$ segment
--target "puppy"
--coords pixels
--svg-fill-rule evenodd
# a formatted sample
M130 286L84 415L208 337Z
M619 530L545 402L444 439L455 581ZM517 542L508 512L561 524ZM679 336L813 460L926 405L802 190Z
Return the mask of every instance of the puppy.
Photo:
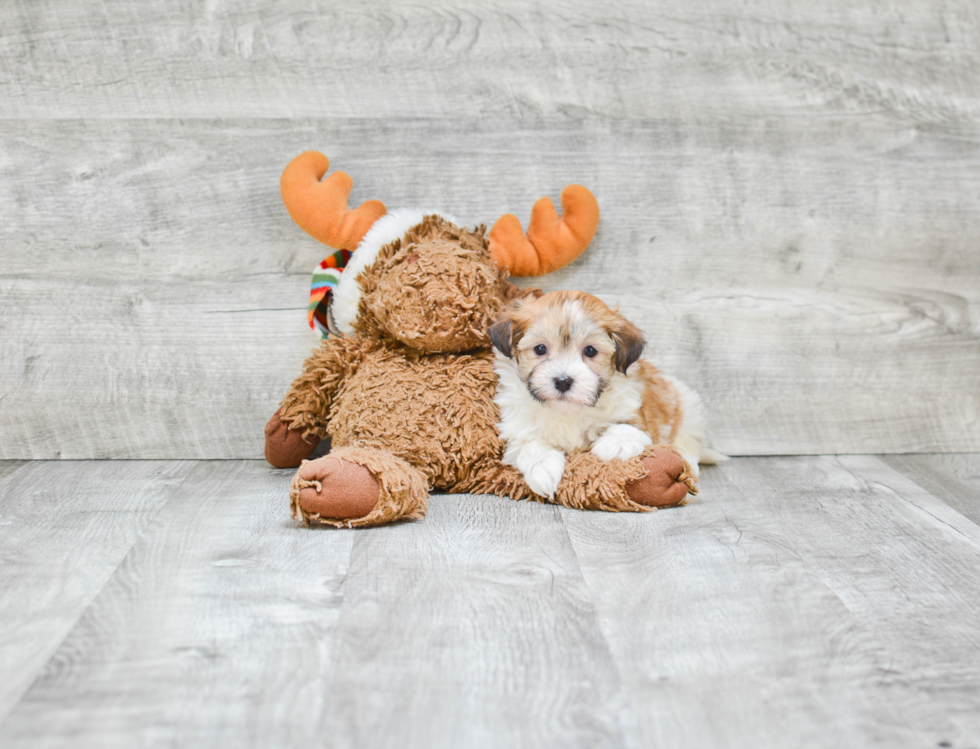
M534 299L524 298L509 305L488 332L496 351L497 392L495 397L500 413L498 429L505 446L503 461L521 471L529 487L536 493L553 499L565 468L565 454L577 449L589 449L602 460L627 459L639 455L651 444L674 446L697 475L698 462L711 463L722 456L705 449L702 407L699 396L686 385L661 373L651 362L640 358L645 342L640 330L593 295L576 291L556 291Z

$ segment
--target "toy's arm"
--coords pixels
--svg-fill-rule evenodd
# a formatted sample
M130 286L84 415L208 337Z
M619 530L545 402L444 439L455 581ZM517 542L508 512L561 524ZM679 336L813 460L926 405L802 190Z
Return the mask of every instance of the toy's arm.
M284 397L280 408L266 425L265 455L268 462L277 467L295 467L311 455L322 438L326 437L329 409L343 381L355 370L363 352L362 340L355 336L338 336L326 339L319 348L304 363L303 373L295 380Z

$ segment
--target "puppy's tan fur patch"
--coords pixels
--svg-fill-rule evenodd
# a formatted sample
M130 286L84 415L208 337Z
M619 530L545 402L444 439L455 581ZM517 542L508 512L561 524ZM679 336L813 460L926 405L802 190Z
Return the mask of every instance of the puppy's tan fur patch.
M640 376L644 381L641 411L639 415L641 426L654 440L666 444L673 444L684 417L683 400L677 388L660 371L657 367L647 360L641 358L637 364L641 369Z

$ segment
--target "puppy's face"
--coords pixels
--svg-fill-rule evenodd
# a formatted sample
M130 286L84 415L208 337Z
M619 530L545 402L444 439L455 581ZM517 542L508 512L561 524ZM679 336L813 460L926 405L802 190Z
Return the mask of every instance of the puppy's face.
M532 397L550 407L567 413L594 406L616 371L623 372L638 359L643 350L644 340L638 329L594 296L576 291L550 292L534 300L520 300L506 308L489 333L495 348L505 356L514 360L519 375Z

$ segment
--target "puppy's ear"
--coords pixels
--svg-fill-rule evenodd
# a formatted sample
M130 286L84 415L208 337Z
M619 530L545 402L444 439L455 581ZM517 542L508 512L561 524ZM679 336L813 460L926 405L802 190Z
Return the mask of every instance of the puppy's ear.
M625 319L621 319L615 329L610 332L610 336L615 344L614 362L617 370L625 374L628 368L639 359L646 343L641 332L631 323Z
M513 320L511 315L512 309L505 309L500 318L489 328L488 333L493 346L505 356L509 358L513 357Z

